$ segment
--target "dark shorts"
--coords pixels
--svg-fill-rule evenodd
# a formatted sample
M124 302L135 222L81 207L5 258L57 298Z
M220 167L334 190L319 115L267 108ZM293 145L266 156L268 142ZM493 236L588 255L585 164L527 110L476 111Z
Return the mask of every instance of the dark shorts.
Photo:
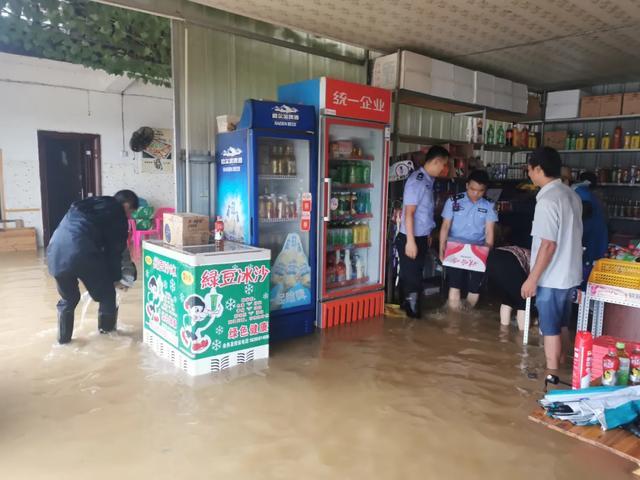
M467 291L467 292L476 294L479 293L485 276L484 272L471 271L452 267L446 267L446 272L448 284L449 287Z
M562 327L568 327L571 316L572 308L572 293L575 288L563 289L559 289L544 287L538 287L536 294L536 305L539 315L539 325L543 336L553 336L560 335Z

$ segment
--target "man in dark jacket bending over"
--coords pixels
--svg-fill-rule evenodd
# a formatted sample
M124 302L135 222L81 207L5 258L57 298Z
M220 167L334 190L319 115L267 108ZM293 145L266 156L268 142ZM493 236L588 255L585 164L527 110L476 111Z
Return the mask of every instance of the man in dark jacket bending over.
M117 318L116 293L115 289L122 277L121 269L122 255L127 247L128 231L128 219L131 213L138 208L138 196L130 190L121 190L113 197L105 196L88 198L74 203L60 223L51 238L47 251L48 272L56 279L57 288L61 298L57 305L58 315L58 342L62 344L71 342L74 320L74 311L80 299L78 280L82 281L93 300L99 302L98 327L101 333L109 332L115 329Z

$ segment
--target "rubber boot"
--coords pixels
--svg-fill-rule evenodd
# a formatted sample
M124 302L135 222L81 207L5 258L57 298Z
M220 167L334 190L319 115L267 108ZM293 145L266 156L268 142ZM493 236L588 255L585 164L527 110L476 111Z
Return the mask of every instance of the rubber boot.
M110 314L98 313L98 328L101 333L107 333L115 330L116 328L118 313L118 309L116 309L114 314Z
M70 342L72 338L73 329L74 325L74 312L66 312L62 313L58 312L58 344L65 344Z
M407 295L404 304L404 309L408 317L413 318L420 318L419 308L418 303L418 293L411 293Z

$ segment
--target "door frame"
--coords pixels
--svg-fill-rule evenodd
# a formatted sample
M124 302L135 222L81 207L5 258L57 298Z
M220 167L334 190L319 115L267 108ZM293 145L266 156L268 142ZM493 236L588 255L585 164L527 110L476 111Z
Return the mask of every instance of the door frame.
M47 167L45 146L47 141L57 139L77 140L90 146L91 152L91 157L88 161L84 152L81 158L84 158L83 173L83 179L85 184L83 188L85 192L90 192L95 196L102 195L101 168L101 148L100 135L92 134L38 130L37 133L41 199L41 205L43 228L43 239L45 247L48 245L51 234L49 230L49 207Z

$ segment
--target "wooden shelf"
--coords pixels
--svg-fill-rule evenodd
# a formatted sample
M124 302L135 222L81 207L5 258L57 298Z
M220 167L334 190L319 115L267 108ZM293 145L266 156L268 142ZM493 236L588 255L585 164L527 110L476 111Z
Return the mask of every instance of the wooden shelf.
M556 119L544 120L543 124L544 123L576 123L593 122L597 122L619 120L627 120L640 119L640 114L633 115L621 115L613 116L591 117L568 118L562 119ZM527 123L526 121L521 123Z
M368 283L370 277L363 277L359 279L355 279L341 282L329 283L325 286L327 290L336 290L334 289L349 287Z
M370 248L372 244L370 243L361 243L359 244L335 245L328 246L327 249L328 252L332 252L337 250L352 249Z
M559 153L568 153L572 154L576 153L579 154L602 153L635 153L640 152L640 149L592 149L590 150L584 149L582 150L558 150Z
M443 139L445 138L429 137L417 136L402 134L394 134L393 137L394 141L401 143L409 144L430 145L452 144L453 145L471 145L474 149L478 149L483 145L480 143L471 143L463 140Z
M345 189L349 190L354 189L373 189L375 185L371 184L351 184L333 183L332 185L332 189L336 189L340 190Z
M628 217L618 216L617 216L610 217L610 220L633 221L640 221L640 217Z
M356 214L354 215L345 215L334 217L333 217L329 220L332 222L347 221L354 220L369 219L373 218L373 214Z

